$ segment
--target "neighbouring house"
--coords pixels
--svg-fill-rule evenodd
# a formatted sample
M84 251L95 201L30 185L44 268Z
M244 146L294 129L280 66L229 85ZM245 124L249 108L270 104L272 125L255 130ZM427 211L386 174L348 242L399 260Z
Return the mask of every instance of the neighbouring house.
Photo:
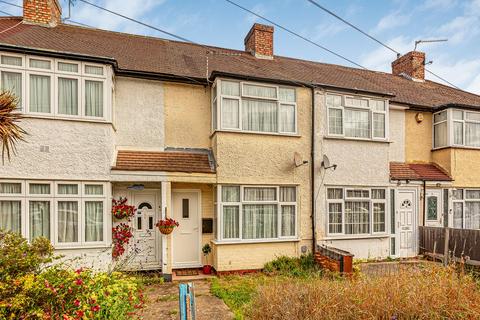
M106 268L112 263L112 228L118 224L111 215L112 200L123 196L138 209L130 224L135 235L127 253L131 258L126 269L159 269L168 277L174 269L200 267L203 263L200 247L209 242L213 248L210 260L217 272L259 269L268 261L280 255L298 256L312 250L313 244L326 244L350 251L357 257L415 256L417 252L416 227L423 224L423 205L426 191L429 206L426 224L441 223L443 209L455 207L457 220L462 203L462 217L472 210L470 198L444 203L441 197L457 187L474 188L476 180L465 173L474 160L456 149L432 150L432 114L443 109L480 110L480 97L423 79L423 55L417 52L410 53L393 63L393 74L382 73L283 57L274 55L274 27L254 24L244 40L245 50L241 51L68 25L60 22L61 10L57 0L24 0L24 17L2 17L0 24L0 88L14 92L20 99L20 107L25 116L22 125L29 133L26 142L19 142L17 155L0 168L0 228L21 232L28 240L41 235L50 238L59 253L79 264L87 264L99 269ZM475 132L467 120L446 120L434 137L450 142L441 132L454 132L453 124L461 122L465 132ZM181 224L171 235L161 235L154 224L164 217L172 217ZM336 170L325 168L324 155L337 165ZM473 158L476 151L468 150Z

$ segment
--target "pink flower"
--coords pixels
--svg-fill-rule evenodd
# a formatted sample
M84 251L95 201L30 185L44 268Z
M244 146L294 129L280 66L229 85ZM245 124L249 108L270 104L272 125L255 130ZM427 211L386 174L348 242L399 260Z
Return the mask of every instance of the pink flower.
M91 307L91 311L96 312L100 310L100 307L97 305Z
M75 301L74 299L74 304L77 308L78 307L80 306L80 301L77 299Z

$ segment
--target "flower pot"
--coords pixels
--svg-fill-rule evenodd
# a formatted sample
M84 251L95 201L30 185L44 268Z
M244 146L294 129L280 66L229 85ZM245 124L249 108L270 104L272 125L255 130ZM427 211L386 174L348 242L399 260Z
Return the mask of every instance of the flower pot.
M163 234L166 235L171 234L174 228L174 226L158 226L159 231Z
M210 265L204 265L203 268L203 273L208 275L212 273L212 266Z

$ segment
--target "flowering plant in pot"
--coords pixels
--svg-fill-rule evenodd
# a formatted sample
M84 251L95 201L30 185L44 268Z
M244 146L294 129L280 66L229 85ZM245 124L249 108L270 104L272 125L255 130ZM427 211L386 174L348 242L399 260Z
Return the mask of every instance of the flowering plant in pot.
M208 264L208 256L211 252L212 249L210 245L207 243L202 247L202 251L204 255L206 260L206 264L203 267L203 273L206 274L211 274L212 270L212 266Z
M119 200L112 199L112 215L113 215L115 219L120 220L125 219L129 219L133 216L135 215L136 209L133 205L128 205L127 202L127 198L125 197L120 197Z
M156 225L159 230L162 234L168 235L168 234L172 233L172 232L174 228L179 226L179 223L175 220L171 218L165 218L167 219L162 219L157 222Z

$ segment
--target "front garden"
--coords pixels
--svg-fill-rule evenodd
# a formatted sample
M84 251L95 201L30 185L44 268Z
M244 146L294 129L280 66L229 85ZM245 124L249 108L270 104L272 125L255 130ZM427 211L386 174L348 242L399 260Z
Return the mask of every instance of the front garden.
M53 248L48 240L44 238L37 238L30 244L22 237L14 233L0 231L0 319L114 319L118 320L135 318L137 312L142 306L144 302L138 278L132 277L118 272L102 273L95 273L87 269L81 269L73 270L61 264L51 265L54 259L53 254Z
M420 266L414 270L401 270L397 273L383 276L366 276L357 272L352 278L345 278L333 273L320 271L314 264L311 256L305 256L300 259L282 257L265 265L265 272L251 275L222 277L213 280L211 289L213 294L222 299L234 311L236 319L287 319L291 320L310 319L480 319L480 291L479 282L472 276L458 271L456 266L445 267L429 264Z

